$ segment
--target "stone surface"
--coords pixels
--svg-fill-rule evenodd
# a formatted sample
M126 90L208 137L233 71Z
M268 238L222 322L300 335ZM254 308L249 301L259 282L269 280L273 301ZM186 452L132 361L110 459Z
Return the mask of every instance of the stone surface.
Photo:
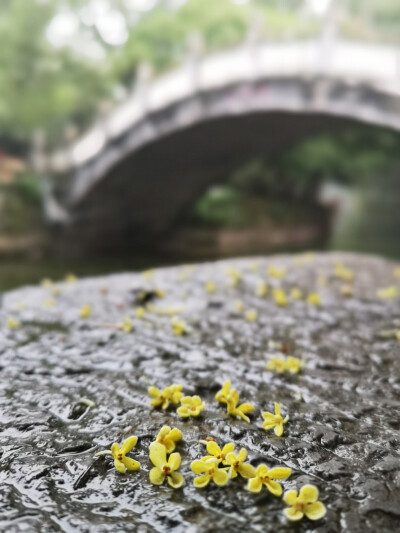
M0 492L0 530L10 532L29 531L52 532L165 531L188 532L301 531L336 532L397 531L400 523L400 342L394 338L381 338L380 331L400 328L399 299L379 301L375 289L394 284L393 264L378 258L350 255L322 254L298 264L289 256L258 259L258 271L252 271L252 261L244 259L196 266L192 269L176 268L156 270L152 281L131 273L62 284L56 307L44 307L50 291L42 287L24 288L4 295L0 312L1 423ZM245 480L237 478L224 487L210 486L200 491L193 486L190 461L204 455L204 446L197 441L211 435L221 444L231 441L248 449L251 464L286 465L294 470L283 488L297 488L306 482L317 485L328 512L323 521L288 524L283 514L284 502L264 491L258 495L247 492ZM186 485L180 490L150 485L148 447L163 423L183 429L184 439L178 446ZM129 335L112 327L133 311L141 289L164 288L166 296L153 302L159 309L185 305L183 316L190 328L187 336L173 337L169 316L150 313L142 320L134 318L135 331ZM166 412L149 408L148 383L161 387L181 382L187 394L199 394L206 402L206 409L198 419L181 420L173 409ZM134 433L140 439L131 456L142 462L141 471L119 476L108 457L93 460L93 454ZM316 308L303 301L292 302L286 307L278 307L269 294L265 299L254 296L258 279L266 279L271 286L300 287L305 293L318 290L323 304ZM231 418L213 397L225 379L230 379L244 401L251 401L257 408L250 424ZM267 357L277 354L268 347L271 340L290 344L290 354L307 359L301 375L276 375L266 370ZM291 418L281 439L262 429L261 411L271 410L276 400ZM343 282L333 277L333 263L339 259L355 271L354 298L344 298L339 292ZM246 322L241 314L234 311L233 301L241 299L246 309L256 308L260 317L257 322ZM244 278L237 289L227 286L226 266L241 269ZM272 264L289 268L284 281L269 279L265 268ZM4 323L11 314L22 322L22 328L11 331ZM78 317L82 305L91 304L93 313L86 320ZM217 292L209 295L203 287L208 280L216 282ZM96 402L92 409L77 402L82 396ZM328 284L318 287L318 277L325 276ZM24 302L24 310L16 310Z

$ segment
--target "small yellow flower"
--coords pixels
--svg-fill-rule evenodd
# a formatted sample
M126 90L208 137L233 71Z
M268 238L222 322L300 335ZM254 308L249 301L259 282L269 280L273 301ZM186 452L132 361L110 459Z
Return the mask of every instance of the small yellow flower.
M241 281L242 277L242 276L241 272L236 269L229 267L226 272L229 280L229 285L232 287L237 287Z
M167 409L170 403L177 405L180 401L183 396L181 391L183 387L177 384L172 385L167 387L162 391L156 387L152 386L148 388L148 393L153 399L151 402L151 406L156 407L160 406L164 409Z
M295 490L286 491L283 497L284 502L290 507L284 510L286 517L291 521L297 521L302 519L304 515L311 520L318 520L324 517L326 513L326 509L323 503L318 501L319 493L318 488L312 485L304 485L300 490L300 494Z
M133 471L140 469L140 463L133 459L126 457L126 454L130 452L136 445L138 438L137 436L132 436L125 440L121 448L118 443L114 443L111 447L111 450L102 451L95 454L95 457L106 455L112 455L114 459L114 465L118 472L125 474L127 470Z
M173 332L173 334L177 336L185 334L187 330L187 325L185 321L181 320L176 316L171 317L171 325Z
M247 269L252 272L254 272L258 270L259 269L259 265L257 261L252 261L252 262L248 264Z
M134 328L132 319L128 316L125 316L121 325L119 326L122 331L126 333L130 333L132 332Z
M226 381L220 390L216 393L215 398L218 402L222 403L227 404L228 400L227 399L231 391L231 383L230 381Z
M271 357L266 366L267 370L274 371L278 373L282 373L285 371L286 367L286 362L284 358L282 357Z
M261 280L257 283L256 292L256 296L263 298L267 296L268 291L268 287L267 283L263 280Z
M274 429L275 435L281 437L283 433L283 426L289 419L288 415L283 419L281 415L281 409L279 404L276 401L274 404L275 410L275 414L268 412L262 412L262 416L264 419L263 427L265 430Z
M165 297L165 291L162 289L158 289L160 288L156 289L154 290L156 291L154 291L157 298L161 298L160 299Z
M349 298L353 296L353 289L351 285L342 285L340 288L340 294L344 297L345 297Z
M279 268L273 265L272 265L268 267L267 271L270 276L277 279L282 279L286 276L287 272L288 271L284 268Z
M252 404L248 403L244 403L238 406L239 399L239 395L235 389L231 389L233 390L228 394L227 399L227 412L232 416L239 416L240 418L250 424L250 419L246 415L253 412L255 408Z
M246 449L242 448L237 455L232 452L227 455L226 459L225 464L230 466L229 475L231 479L235 478L239 474L244 478L249 479L255 477L256 473L255 469L252 465L248 464L243 464L247 457L247 453Z
M295 287L293 289L292 287L290 294L292 299L297 300L301 300L303 295L301 290L299 288Z
M258 313L257 310L253 309L249 309L245 314L245 319L249 322L253 322L257 321L258 317Z
M166 478L168 483L171 487L176 489L182 487L184 480L183 475L175 471L180 467L181 461L181 457L179 453L172 453L167 460L167 454L165 446L157 442L154 442L150 445L149 452L150 459L154 466L150 471L149 475L151 483L158 485L163 484Z
M205 288L206 292L211 294L216 292L216 287L215 283L211 281L207 281L205 285Z
M226 466L226 459L227 455L234 451L235 445L234 443L228 443L224 445L222 450L215 441L208 441L206 447L207 447L207 451L210 455L202 457L202 461L207 461L210 459L216 459L219 465L221 463Z
M56 301L53 299L48 299L44 301L43 305L46 307L52 307L56 306Z
M71 283L71 284L76 282L77 281L77 277L74 274L70 273L66 275L65 280L67 283Z
M397 340L399 340L400 342L400 330L396 332L396 336Z
M396 286L393 286L395 285L384 288L378 290L377 293L378 298L383 299L394 299L398 297L399 296L399 292Z
M8 317L10 318L7 318L6 324L9 329L19 329L21 326L21 322L16 319L12 317Z
M278 288L273 290L273 297L277 305L282 306L286 306L288 303L288 301L286 293L282 288Z
M233 306L236 312L241 313L244 311L244 306L242 301L238 300L235 300Z
M352 282L354 278L354 273L351 269L347 268L341 263L337 263L335 266L334 273L335 277L344 281L348 282Z
M141 307L137 307L135 311L135 317L140 319L145 317L146 313L146 311L144 307L140 306Z
M202 411L206 408L204 403L199 396L195 395L196 396L186 396L181 399L181 406L177 410L177 412L181 417L186 418L191 417L189 416L195 417L199 416Z
M80 317L83 318L88 318L91 314L91 306L89 305L85 305L81 308L80 313Z
M155 269L149 269L147 270L142 272L142 276L146 279L149 280L153 278L155 273Z
M317 306L321 305L321 298L319 294L317 293L311 293L307 296L307 300L308 304Z
M292 356L288 356L285 362L285 366L284 370L285 370L292 374L297 374L300 372L304 365L304 359L302 360Z
M206 461L200 460L196 460L191 463L191 467L192 471L196 474L203 474L195 478L193 482L194 486L198 488L202 488L207 486L211 480L217 485L222 486L226 484L229 480L229 476L225 469L218 469L218 461L215 459L210 459Z
M175 428L172 429L168 426L163 426L160 430L156 438L155 442L156 442L164 446L168 455L174 451L176 444L176 442L182 439L182 433L179 429Z
M399 278L400 278L400 266L396 266L398 267L395 267L393 272L394 276L394 277Z
M281 484L274 480L280 480L287 479L291 474L291 469L286 467L279 467L269 470L265 464L262 464L257 467L254 478L249 479L247 487L249 491L257 493L261 491L263 484L274 496L281 496L283 491Z

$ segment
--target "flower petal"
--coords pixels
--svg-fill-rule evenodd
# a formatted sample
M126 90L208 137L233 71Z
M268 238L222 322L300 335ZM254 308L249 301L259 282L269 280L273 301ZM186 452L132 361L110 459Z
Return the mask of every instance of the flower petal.
M275 415L272 413L268 412L264 412L263 411L262 416L264 419L266 421L275 423Z
M121 474L125 474L126 472L126 468L124 464L120 461L117 459L114 460L114 465L117 471L121 473Z
M229 477L227 472L226 471L221 469L217 469L215 472L214 476L213 474L213 479L214 483L220 486L224 485L229 481Z
M239 410L246 414L251 413L255 410L255 408L252 404L248 403L244 403L238 406Z
M296 502L298 495L297 491L295 490L289 490L284 493L283 499L285 503L289 506L293 506Z
M313 485L306 484L300 489L299 496L299 500L303 503L313 503L317 501L319 496L319 493L318 488Z
M182 431L176 428L172 428L174 429L170 430L169 437L172 440L176 442L182 439Z
M201 473L206 472L209 470L210 466L203 461L197 460L196 460L191 463L191 467L192 471L196 474L200 474Z
M150 470L149 476L151 483L152 483L156 485L160 485L164 482L165 476L165 474L157 467L155 467Z
M184 406L182 406L177 409L177 415L178 413L181 417L186 418L190 416L190 413L188 408Z
M161 444L156 442L152 442L149 448L149 453L150 459L153 464L161 470L166 462L166 452L165 447Z
M290 468L284 467L279 467L269 470L268 475L271 479L285 479L287 478L291 475L292 471Z
M234 451L235 447L235 444L233 443L226 443L222 449L222 454L226 456L225 457L230 453Z
M318 502L311 503L305 506L304 512L307 517L311 520L317 520L322 518L326 513L326 509L323 503L316 501Z
M169 426L165 425L160 430L156 438L157 441L162 440L170 433L171 429Z
M249 478L254 478L256 475L256 471L254 467L252 465L248 464L241 464L238 469L239 474L244 478L251 479Z
M208 453L212 455L213 456L217 456L221 454L221 449L216 442L212 441L211 441L207 443L207 447L206 448Z
M180 473L176 472L172 472L167 478L168 484L172 487L176 489L181 487L183 485L184 481L184 477Z
M265 430L269 430L275 427L276 423L275 421L265 421L263 424L263 429Z
M258 477L254 477L254 478L249 479L248 483L247 488L249 491L257 493L261 491L262 487L262 483L260 479Z
M133 471L139 470L140 468L140 463L137 461L133 459L126 457L124 457L122 461L122 462L128 470Z
M239 462L244 462L246 460L247 456L247 450L245 448L241 448L237 457L237 458Z
M170 467L172 471L174 471L178 469L181 463L181 457L179 453L174 453L172 454L171 454L168 460L168 464Z
M275 414L275 415L279 415L281 414L281 410L280 405L276 402L274 402Z
M295 509L296 508L291 507L284 510L284 512L289 521L297 521L302 519L304 515L303 512L300 511Z
M159 398L162 394L161 390L156 387L152 386L148 388L148 391L149 395L155 398Z
M281 485L277 482L270 479L265 484L269 491L270 492L274 495L277 496L281 496L283 490Z
M274 431L276 436L281 437L283 433L283 424L284 423L280 422L275 427Z
M111 453L115 459L119 454L120 452L120 448L118 443L113 443L111 447Z
M194 486L195 486L198 488L202 488L208 485L209 482L211 478L210 477L208 474L206 474L195 478L193 482Z
M270 474L268 474L268 468L265 464L261 464L257 467L256 472L256 476L263 477L265 477Z
M135 447L138 440L138 437L136 436L132 436L128 438L127 438L123 444L120 450L120 453L123 455L127 454L129 452Z

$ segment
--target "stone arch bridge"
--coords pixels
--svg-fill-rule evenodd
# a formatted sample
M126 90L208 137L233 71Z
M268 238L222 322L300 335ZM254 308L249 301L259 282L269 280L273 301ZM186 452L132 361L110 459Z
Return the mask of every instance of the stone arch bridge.
M400 48L343 41L329 42L323 39L309 41L248 45L196 61L192 61L155 81L143 79L132 95L69 147L44 158L43 167L55 187L46 194L45 208L48 221L74 233L74 228L91 240L134 238L135 242L161 235L171 227L176 217L210 185L224 180L235 167L252 157L278 150L309 135L334 130L353 123L381 126L400 131Z

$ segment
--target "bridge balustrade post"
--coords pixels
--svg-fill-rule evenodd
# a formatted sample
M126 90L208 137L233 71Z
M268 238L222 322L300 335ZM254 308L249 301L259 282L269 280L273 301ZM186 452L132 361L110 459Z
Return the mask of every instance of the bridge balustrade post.
M191 79L191 83L193 88L193 92L197 92L200 88L201 84L201 72L202 60L204 56L205 47L204 40L203 36L198 33L193 33L188 36L187 42L188 56L188 61L189 75Z
M151 82L153 78L153 66L149 63L141 63L138 68L137 73L136 82L136 86L135 91L139 100L140 100L143 111L143 115L147 113L149 109L149 90Z
M262 39L263 27L259 17L255 11L250 18L246 40L246 44L248 49L249 56L250 74L252 78L257 78L258 74L258 63L259 49Z

